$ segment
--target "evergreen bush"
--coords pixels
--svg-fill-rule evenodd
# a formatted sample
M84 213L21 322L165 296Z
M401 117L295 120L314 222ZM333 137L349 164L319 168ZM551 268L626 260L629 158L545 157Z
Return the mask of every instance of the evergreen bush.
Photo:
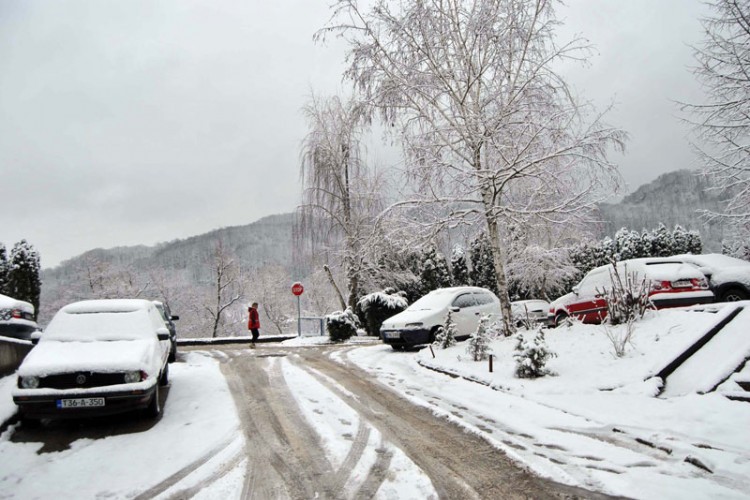
M491 334L490 324L491 318L488 316L483 316L478 323L477 330L470 336L466 350L467 354L471 356L474 361L481 361L486 360L492 351L490 346Z
M515 375L519 378L537 378L551 374L550 370L546 368L546 363L552 358L557 356L554 352L550 351L546 343L544 335L543 328L539 327L536 333L532 339L528 341L521 333L517 334L517 343L513 357L516 363Z
M365 328L370 336L379 336L380 328L384 321L394 315L404 310L409 305L404 292L398 292L392 288L387 288L381 292L375 292L364 296L358 302L358 307L364 317Z
M358 324L358 319L350 307L343 311L336 311L326 316L326 326L330 339L334 342L343 342L356 335Z
M436 333L434 343L434 345L442 349L446 349L453 346L458 342L455 340L456 330L456 326L450 310L447 313L444 327L440 327Z

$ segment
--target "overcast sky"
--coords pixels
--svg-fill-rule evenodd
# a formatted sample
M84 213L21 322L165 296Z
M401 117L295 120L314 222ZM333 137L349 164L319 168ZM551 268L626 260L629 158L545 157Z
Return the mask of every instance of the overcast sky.
M314 45L311 35L328 20L330 0L45 0L0 0L0 241L8 248L24 237L39 250L44 268L93 248L156 243L206 232L221 227L250 223L266 215L292 211L299 201L299 148L307 127L300 110L312 92L329 93L340 91L344 49L340 44ZM673 100L700 100L700 90L687 69L692 62L690 46L702 39L698 18L707 12L701 0L569 0L570 6L559 9L559 17L566 23L565 36L579 32L598 48L588 67L568 71L579 93L603 106L613 101L616 107L607 121L630 132L627 155L616 158L631 190L667 171L696 167Z

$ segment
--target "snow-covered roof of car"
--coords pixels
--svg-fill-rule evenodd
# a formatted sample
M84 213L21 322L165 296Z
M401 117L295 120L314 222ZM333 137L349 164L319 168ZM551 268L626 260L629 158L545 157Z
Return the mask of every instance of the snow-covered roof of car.
M40 341L84 341L154 339L157 328L164 326L161 317L151 302L145 300L129 299L118 299L116 300L98 300L78 302L65 306L55 315L47 327Z
M23 309L29 311L33 313L34 310L33 305L28 302L19 300L5 295L0 294L0 308L7 309L14 308L18 308Z
M90 300L77 302L67 305L60 310L70 314L106 313L108 312L115 313L132 312L143 309L147 309L152 303L150 301L139 299L103 299L99 300Z
M477 287L464 286L462 287L452 287L436 289L430 292L416 301L408 307L408 310L427 310L444 307L447 304L456 296L461 293L493 293L485 288Z
M750 268L750 262L744 261L744 260L721 254L701 254L697 255L691 254L684 254L673 257L690 262L702 267L710 267L716 269L731 267L745 267Z

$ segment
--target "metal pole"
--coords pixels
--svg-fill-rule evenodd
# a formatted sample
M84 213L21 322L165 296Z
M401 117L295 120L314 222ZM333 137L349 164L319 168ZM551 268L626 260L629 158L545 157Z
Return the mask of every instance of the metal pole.
M297 295L297 299L298 319L298 337L301 336L301 316L300 299L300 295Z

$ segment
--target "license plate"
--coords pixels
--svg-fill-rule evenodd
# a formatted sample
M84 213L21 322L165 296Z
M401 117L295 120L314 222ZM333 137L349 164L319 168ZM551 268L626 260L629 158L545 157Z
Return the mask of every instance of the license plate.
M692 282L689 280L679 280L672 282L672 287L675 288L687 288L692 287Z
M80 398L78 399L67 399L57 400L57 408L78 408L101 407L105 406L105 398Z
M392 339L396 339L400 338L400 332L384 332L384 334L385 338Z

